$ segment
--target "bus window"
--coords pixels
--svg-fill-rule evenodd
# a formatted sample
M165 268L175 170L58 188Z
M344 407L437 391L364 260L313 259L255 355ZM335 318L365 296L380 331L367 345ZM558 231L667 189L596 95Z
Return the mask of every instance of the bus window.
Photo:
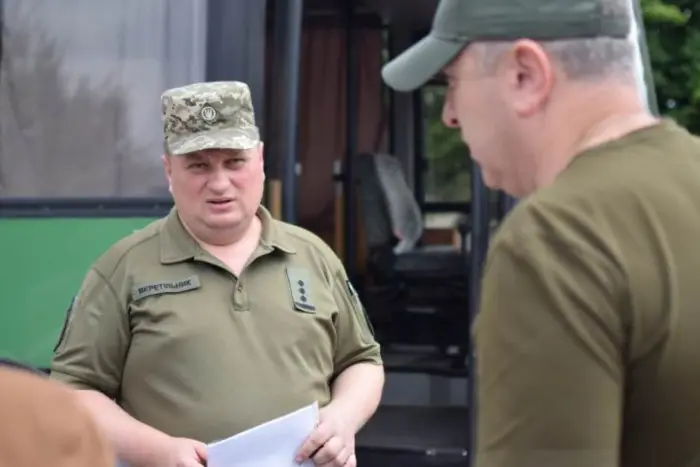
M425 124L425 148L423 178L424 202L427 206L432 203L464 203L470 200L471 187L470 170L471 164L468 151L457 130L446 127L441 120L441 116L445 93L445 86L437 84L424 87L422 91L423 99L423 113Z
M71 197L138 197L168 195L160 158L163 149L159 97L166 88L204 79L205 64L206 2L177 2L162 0L5 0L3 6L2 64L0 76L0 198L19 197L44 198Z
M416 185L421 192L416 195L422 202L426 228L433 229L454 228L471 200L471 162L468 149L460 137L459 131L445 126L441 119L446 87L442 84L430 84L421 89L423 109L423 158L421 179ZM461 204L465 207L454 209Z

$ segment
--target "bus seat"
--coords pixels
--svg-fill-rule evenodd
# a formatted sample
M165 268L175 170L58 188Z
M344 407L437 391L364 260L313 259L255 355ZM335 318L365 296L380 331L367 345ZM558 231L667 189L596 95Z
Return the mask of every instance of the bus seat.
M418 308L432 310L433 321L439 321L453 329L446 332L452 337L439 338L433 343L443 347L457 345L464 341L458 336L458 330L462 330L461 319L467 315L468 253L468 226L464 222L459 228L462 239L459 246L447 245L424 245L421 240L424 233L423 216L398 160L390 154L363 153L358 155L355 164L355 180L358 191L359 208L363 221L365 247L368 253L368 271L376 288L393 292L390 300L385 300L374 313L386 313L385 308L391 304L392 323L405 319L405 315L396 318L395 312L403 312ZM404 337L394 334L400 342ZM372 319L373 310L367 310ZM445 333L432 333L445 337Z
M391 155L363 153L358 156L356 164L362 214L365 218L365 235L368 251L375 254L379 251L390 249L391 256L395 257L392 266L395 271L406 274L463 276L467 267L465 260L469 247L466 239L469 233L468 226L464 223L457 227L463 240L459 249L449 245L422 245L421 240L424 230L423 218L418 204L405 178L399 161Z

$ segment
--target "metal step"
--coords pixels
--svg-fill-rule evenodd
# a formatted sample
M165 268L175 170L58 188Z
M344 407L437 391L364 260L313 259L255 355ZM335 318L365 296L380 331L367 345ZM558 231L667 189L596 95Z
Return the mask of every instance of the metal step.
M417 346L393 347L383 349L382 354L384 362L384 368L387 373L418 373L430 375L459 378L467 378L469 371L457 349L452 352L444 353L433 347L421 347Z
M466 407L394 406L380 406L376 414L358 434L356 444L358 455L358 464L368 467L399 465L403 467L413 465L451 466L466 465L471 435L469 427L469 411Z

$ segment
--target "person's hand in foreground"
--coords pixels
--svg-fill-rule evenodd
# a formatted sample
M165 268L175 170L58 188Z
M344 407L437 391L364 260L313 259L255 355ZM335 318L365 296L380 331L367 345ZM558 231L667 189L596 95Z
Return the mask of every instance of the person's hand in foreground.
M48 466L55 467L113 467L115 458L114 452L96 424L82 406L71 389L44 376L16 366L12 367L5 364L0 367L0 466L23 467Z
M157 459L146 467L201 467L206 465L207 459L207 448L206 444L195 440L184 438L173 438L169 437L157 446L156 453Z
M355 437L353 431L330 406L320 410L318 424L314 430L301 447L295 460L299 463L311 459L317 467L356 467L357 463L355 455Z

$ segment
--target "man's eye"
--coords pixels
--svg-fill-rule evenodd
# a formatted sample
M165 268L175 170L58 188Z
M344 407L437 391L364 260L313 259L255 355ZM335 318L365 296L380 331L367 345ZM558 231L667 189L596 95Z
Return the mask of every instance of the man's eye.
M188 168L195 169L202 169L206 168L206 164L204 163L193 163L188 166Z

